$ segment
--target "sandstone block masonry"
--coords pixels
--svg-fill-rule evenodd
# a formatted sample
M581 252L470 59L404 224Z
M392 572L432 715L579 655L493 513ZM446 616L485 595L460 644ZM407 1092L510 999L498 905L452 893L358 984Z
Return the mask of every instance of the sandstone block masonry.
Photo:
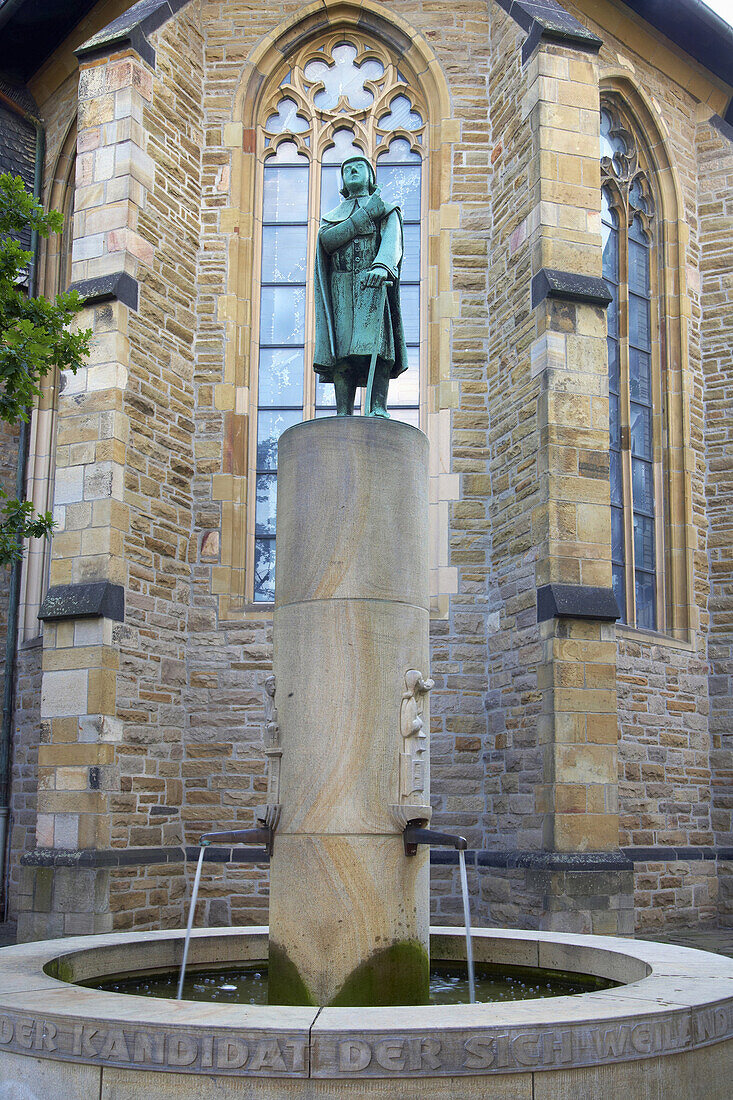
M45 620L41 671L36 650L24 652L18 692L12 904L26 936L181 924L192 848L203 831L250 826L265 797L262 686L272 664L271 608L246 602L256 424L254 338L258 321L262 129L256 107L268 81L281 81L291 45L373 35L430 88L429 171L423 195L425 296L423 419L431 444L432 692L431 705L433 824L468 836L475 921L613 933L729 917L731 653L728 486L732 459L726 420L733 371L727 325L731 142L717 121L731 91L694 61L665 49L614 3L576 3L550 35L539 33L527 5L471 0L448 6L427 0L351 4L191 0L147 7L136 38L123 21L76 59L68 42L37 76L34 88L48 124L47 178L51 180L77 115L73 279L86 287L94 350L83 373L62 381L54 462L57 529L50 572L52 587L105 584L124 593L123 613ZM612 604L606 328L601 256L599 103L601 91L621 95L650 137L658 162L666 241L665 529L669 632L651 634L616 622ZM265 921L268 866L209 863L197 920L216 923ZM434 860L433 911L443 921L459 920L457 870ZM131 6L121 1L95 7L85 38Z

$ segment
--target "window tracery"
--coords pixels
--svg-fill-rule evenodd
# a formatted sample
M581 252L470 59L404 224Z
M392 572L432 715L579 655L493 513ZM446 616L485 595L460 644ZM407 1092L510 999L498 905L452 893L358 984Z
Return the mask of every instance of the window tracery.
M421 297L421 236L427 110L419 92L403 74L386 47L353 34L333 33L324 40L308 44L292 57L261 106L262 127L258 135L262 175L258 330L253 343L253 411L257 424L253 446L254 522L251 550L254 602L269 602L274 596L274 559L277 441L282 431L301 420L335 413L333 388L318 381L312 369L313 334L312 270L319 217L340 203L340 166L345 157L359 153L373 161L384 198L399 203L403 210L405 248L401 279L401 298L410 368L390 385L388 409L393 417L418 425L420 414L420 353L424 321Z
M601 140L603 273L612 295L608 316L609 407L613 585L621 613L621 621L647 630L665 629L663 504L662 499L662 405L657 264L659 228L652 179L653 169L646 154L643 139L618 99L604 96L601 105Z

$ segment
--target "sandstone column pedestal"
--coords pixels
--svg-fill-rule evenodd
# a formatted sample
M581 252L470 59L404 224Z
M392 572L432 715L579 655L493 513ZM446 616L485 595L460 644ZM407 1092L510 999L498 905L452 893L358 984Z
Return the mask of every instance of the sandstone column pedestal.
M271 865L270 908L270 1000L277 1004L404 1004L425 1002L428 995L429 853L423 846L413 858L404 856L401 832L406 820L429 819L428 709L429 643L428 550L428 445L424 434L409 425L377 418L345 417L309 421L287 430L279 441L277 558L274 627L275 701L280 751L278 780L269 789L281 806Z

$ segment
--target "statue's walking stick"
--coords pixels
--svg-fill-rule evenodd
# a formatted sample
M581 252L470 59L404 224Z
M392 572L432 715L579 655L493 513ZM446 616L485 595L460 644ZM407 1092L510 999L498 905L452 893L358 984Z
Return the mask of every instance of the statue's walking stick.
M381 347L384 322L384 313L386 301L387 288L392 285L392 280L385 280L380 288L378 309L379 323L377 337L371 357L366 392L364 410L364 415L369 416L373 415L371 407L372 393L377 357Z

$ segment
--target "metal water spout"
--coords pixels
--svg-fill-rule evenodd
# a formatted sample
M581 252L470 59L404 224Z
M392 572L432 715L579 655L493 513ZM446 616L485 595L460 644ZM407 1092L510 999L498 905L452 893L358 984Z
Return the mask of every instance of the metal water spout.
M217 841L221 843L263 845L268 856L272 855L274 836L274 828L268 824L257 827L240 830L230 830L218 832L211 832L200 835L200 847L209 846Z
M404 850L406 856L413 856L417 853L417 849L420 844L431 846L440 846L451 847L458 851L465 851L468 846L467 839L459 835L445 833L424 827L419 823L410 822L404 830L403 835Z

